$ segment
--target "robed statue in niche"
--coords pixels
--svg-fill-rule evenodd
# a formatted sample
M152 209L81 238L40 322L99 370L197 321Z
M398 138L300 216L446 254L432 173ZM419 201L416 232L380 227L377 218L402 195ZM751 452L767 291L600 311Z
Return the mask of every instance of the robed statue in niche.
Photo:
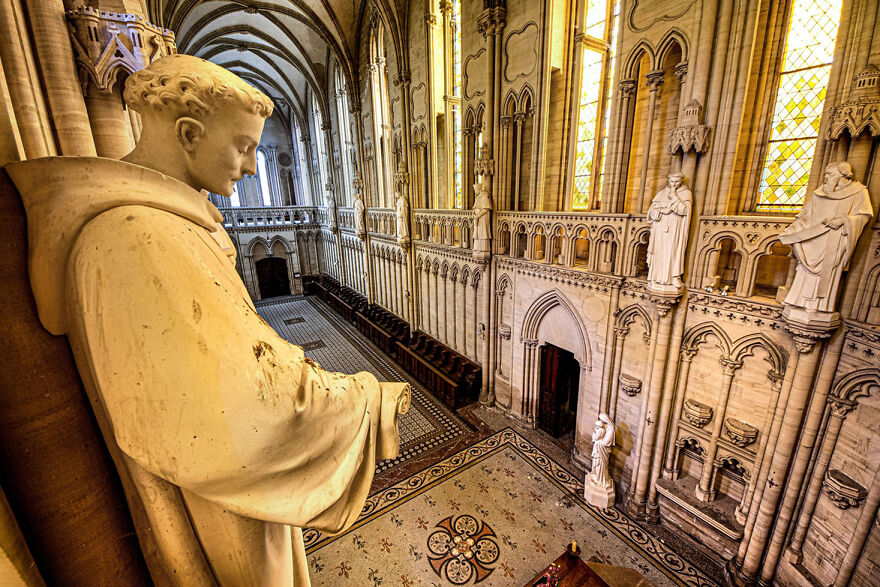
M283 340L259 316L235 268L235 248L222 226L223 217L200 189L228 196L242 175L255 173L255 155L265 121L274 107L268 98L225 69L194 57L173 54L130 76L124 89L127 105L142 115L143 132L136 148L123 161L83 157L55 157L12 164L6 167L23 197L28 218L31 282L42 324L53 334L66 334L99 423L122 479L142 546L155 582L163 585L309 585L302 526L333 533L344 531L358 517L369 491L376 460L395 457L400 449L396 417L408 409L411 391L405 383L382 383L366 372L350 375L328 372L304 356L302 349Z
M851 165L847 162L838 162L827 165L824 184L817 189L793 222L779 237L780 242L790 245L798 263L793 282L783 303L812 312L830 313L834 311L842 273L847 269L861 232L872 217L874 213L866 186L854 180Z
M648 287L656 291L675 293L680 292L683 286L682 279L693 200L692 192L682 183L683 177L680 173L669 174L667 186L655 195L647 212L647 220L650 224L650 237L647 254L648 272Z

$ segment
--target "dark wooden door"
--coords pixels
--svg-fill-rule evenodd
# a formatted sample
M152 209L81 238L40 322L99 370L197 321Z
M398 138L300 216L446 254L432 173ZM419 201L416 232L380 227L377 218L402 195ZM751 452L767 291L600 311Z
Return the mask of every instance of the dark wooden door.
M538 427L554 437L559 437L572 430L574 426L576 413L580 370L579 364L572 353L547 343L540 348L540 387L538 413Z
M267 298L290 295L290 286L286 260L276 257L268 257L255 262L261 298Z

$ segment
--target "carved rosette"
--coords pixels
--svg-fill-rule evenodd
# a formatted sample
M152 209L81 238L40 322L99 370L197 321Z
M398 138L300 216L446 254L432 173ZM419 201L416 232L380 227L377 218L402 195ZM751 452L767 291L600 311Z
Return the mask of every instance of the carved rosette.
M757 428L739 420L732 418L726 418L724 424L724 430L727 435L733 444L742 448L746 447L754 443L757 439L759 430Z
M714 411L712 407L692 399L688 398L684 402L682 411L686 419L694 426L698 428L703 428L711 421Z
M867 495L867 489L843 472L837 469L829 469L826 473L823 482L823 491L839 509L847 509L860 506Z
M135 73L161 57L178 52L173 31L146 22L142 17L132 14L101 11L90 6L80 6L66 13L72 45L76 56L77 67L83 92L87 90L90 81L98 92L111 92L121 72Z

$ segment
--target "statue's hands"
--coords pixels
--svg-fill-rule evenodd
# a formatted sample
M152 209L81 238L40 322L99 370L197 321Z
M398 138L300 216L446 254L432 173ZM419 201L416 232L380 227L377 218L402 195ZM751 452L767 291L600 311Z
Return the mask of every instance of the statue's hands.
M838 217L830 219L827 218L822 221L823 225L824 225L832 229L839 229L844 223L843 219Z

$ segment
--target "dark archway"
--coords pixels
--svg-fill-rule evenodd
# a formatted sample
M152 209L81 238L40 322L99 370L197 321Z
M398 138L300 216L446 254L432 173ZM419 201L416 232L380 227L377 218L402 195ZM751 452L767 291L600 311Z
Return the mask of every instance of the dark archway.
M580 365L571 352L548 343L540 347L540 394L538 410L538 427L556 439L573 429L575 424L579 391Z
M268 257L255 262L259 289L262 298L267 298L290 295L291 293L288 272L287 263L283 258L275 257Z

